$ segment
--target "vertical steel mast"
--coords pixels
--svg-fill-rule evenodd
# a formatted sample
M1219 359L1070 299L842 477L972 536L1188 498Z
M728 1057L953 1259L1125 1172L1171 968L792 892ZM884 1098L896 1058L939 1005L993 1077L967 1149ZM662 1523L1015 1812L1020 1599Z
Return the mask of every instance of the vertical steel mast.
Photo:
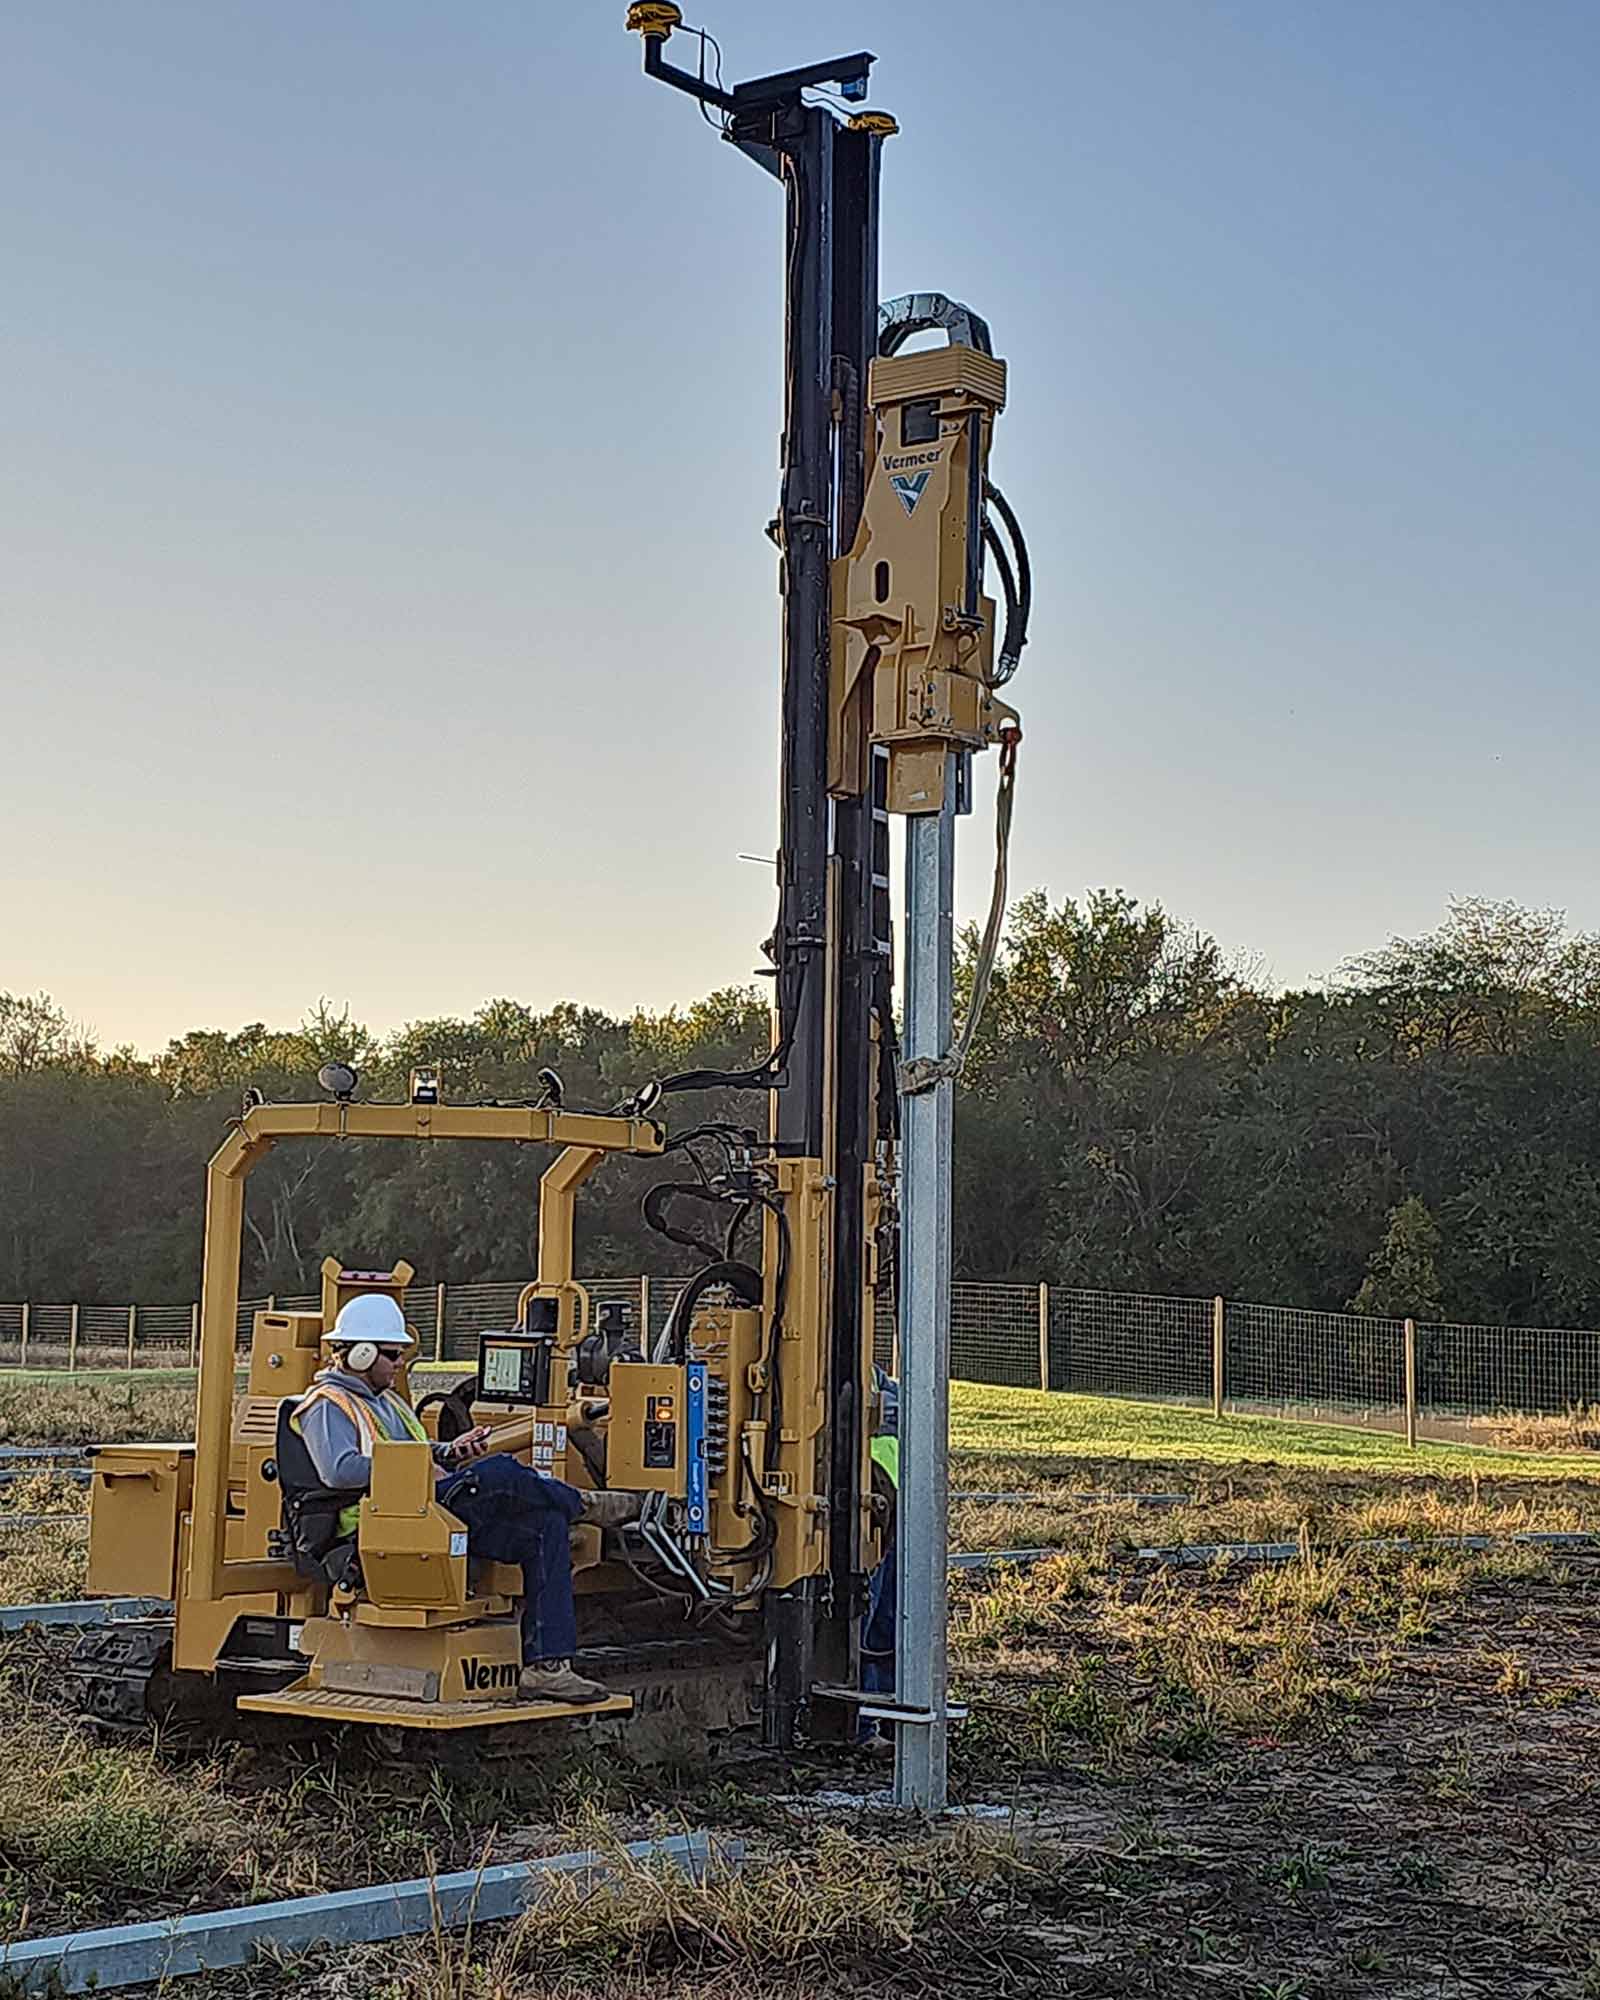
M896 128L882 112L842 117L802 93L829 85L849 103L864 99L873 57L866 52L724 87L665 61L663 44L682 20L673 5L635 5L627 23L643 36L645 71L718 111L724 137L782 183L785 194L785 406L779 506L771 530L782 557L782 726L778 920L773 938L778 1046L785 1052L786 1082L773 1095L771 1138L778 1156L822 1161L831 1191L831 1254L825 1288L828 1563L825 1574L768 1594L764 1609L768 1646L765 1738L774 1748L792 1744L803 1715L816 1736L843 1736L855 1727L851 1707L812 1695L815 1684L855 1686L866 1581L862 1529L867 1330L863 1325L869 1245L866 1182L888 1106L880 1106L873 1022L889 1019L890 985L886 820L870 780L859 792L830 796L830 693L833 563L856 536L866 479L864 424L867 369L877 347L879 166L882 140Z

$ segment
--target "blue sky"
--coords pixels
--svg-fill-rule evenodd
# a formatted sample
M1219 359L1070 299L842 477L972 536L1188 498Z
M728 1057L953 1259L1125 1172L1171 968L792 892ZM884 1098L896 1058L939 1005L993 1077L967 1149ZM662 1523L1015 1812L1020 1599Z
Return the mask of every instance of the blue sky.
M771 847L775 814L777 622L772 548L781 325L779 190L639 70L620 4L294 0L13 0L0 27L3 312L0 316L0 669L8 693L0 988L48 991L105 1039L154 1046L191 1025L293 1020L324 993L378 1027L495 996L664 1006L745 976L772 917L768 878L735 856ZM993 467L1027 524L1038 579L1034 639L1014 690L1026 721L1013 880L1060 895L1112 883L1206 927L1289 983L1439 916L1452 893L1558 904L1600 928L1598 608L1600 13L1588 0L1075 4L725 5L710 23L736 77L865 46L878 52L873 95L904 127L885 152L883 292L939 286L983 310L1012 371ZM975 821L961 853L963 914L985 901L988 830Z

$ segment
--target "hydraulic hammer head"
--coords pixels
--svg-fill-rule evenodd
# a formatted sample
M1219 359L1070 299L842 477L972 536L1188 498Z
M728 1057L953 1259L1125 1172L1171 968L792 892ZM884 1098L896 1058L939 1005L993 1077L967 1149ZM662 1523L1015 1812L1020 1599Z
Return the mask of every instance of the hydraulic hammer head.
M864 507L853 546L834 566L830 718L830 790L856 795L865 787L870 746L889 750L888 808L899 813L935 812L943 801L947 753L985 748L1016 722L1015 712L995 696L995 603L981 591L988 458L994 420L1005 404L1005 362L973 346L953 343L921 353L881 355L871 362L868 383L869 470Z

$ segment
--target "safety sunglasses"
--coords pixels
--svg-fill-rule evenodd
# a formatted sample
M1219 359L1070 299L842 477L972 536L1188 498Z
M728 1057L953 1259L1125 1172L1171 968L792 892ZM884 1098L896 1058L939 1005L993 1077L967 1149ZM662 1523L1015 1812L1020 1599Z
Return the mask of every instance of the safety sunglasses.
M380 1346L377 1351L382 1357L397 1362L404 1358L405 1350L398 1347Z

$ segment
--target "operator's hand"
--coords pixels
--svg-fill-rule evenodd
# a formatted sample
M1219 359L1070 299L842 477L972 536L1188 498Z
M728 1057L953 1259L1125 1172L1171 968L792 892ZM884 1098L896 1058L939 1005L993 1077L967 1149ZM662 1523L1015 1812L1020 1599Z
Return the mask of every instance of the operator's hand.
M466 1462L482 1457L488 1452L491 1431L489 1426L478 1426L457 1438L450 1445L450 1456L457 1462Z

